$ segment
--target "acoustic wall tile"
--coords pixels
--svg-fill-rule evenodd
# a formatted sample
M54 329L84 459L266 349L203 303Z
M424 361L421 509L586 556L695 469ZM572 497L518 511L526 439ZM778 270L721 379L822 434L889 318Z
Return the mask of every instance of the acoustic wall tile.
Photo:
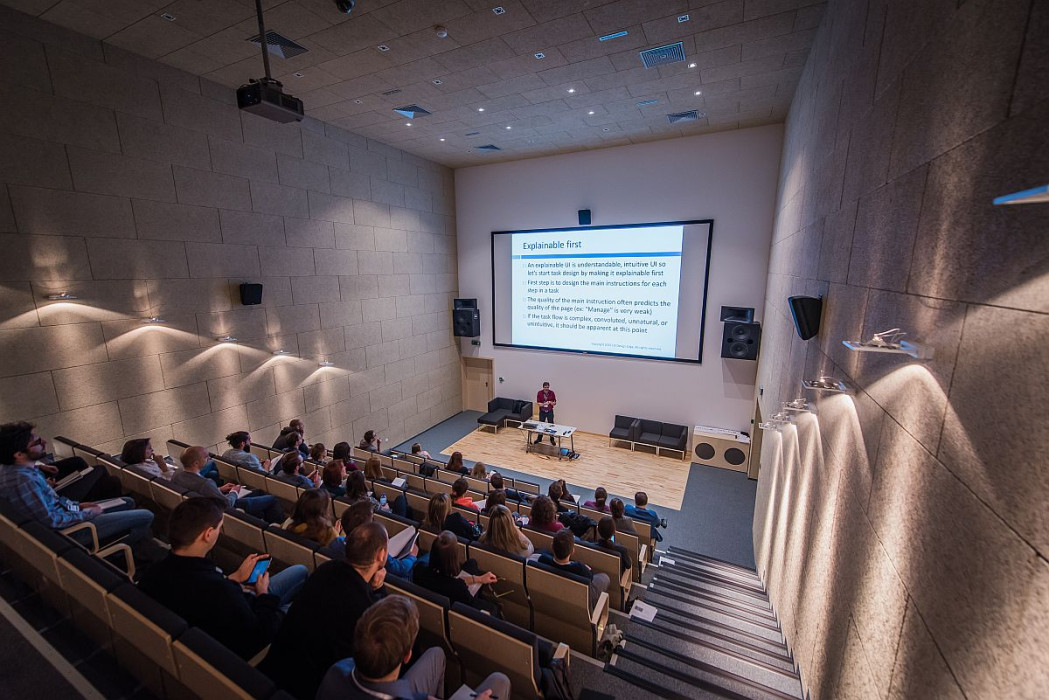
M7 422L31 419L38 416L59 412L59 404L51 374L47 372L38 373L0 379L0 422Z
M106 350L101 329L98 323L84 323L34 328L25 328L0 330L0 347L5 348L4 361L0 366L0 376L7 377L106 361Z
M316 274L314 259L314 250L306 248L269 247L263 247L258 250L262 270L268 275L281 276L311 276Z
M360 301L339 301L337 302L323 303L319 304L321 327L327 329L338 329L341 333L343 327L361 324L363 320Z
M309 208L309 218L348 224L354 224L354 200L342 197L333 196L310 190L308 194Z
M341 249L362 250L375 250L374 228L370 226L364 226L341 223L336 223L335 228L336 246Z
M343 401L350 400L348 384L346 377L339 377L308 386L303 390L306 412L312 412L324 407L328 407ZM332 422L338 425L349 421L344 420L339 423L334 420L335 416L332 416ZM344 418L340 411L339 418Z
M264 285L264 292L261 306L268 307L288 306L293 304L291 285L289 277L263 277L258 281Z
M42 91L50 92L51 88L50 76L43 44L30 38L15 34L11 34L0 50L0 74L4 75L5 79L16 85Z
M231 291L230 286L225 279L158 279L154 278L146 282L150 315L162 315L170 313L201 311L223 311L231 308Z
M367 200L372 198L371 179L368 175L339 168L331 167L329 173L332 194L351 198Z
M165 388L170 388L203 382L211 379L233 375L240 373L240 348L229 344L219 344L207 348L178 351L159 355Z
M1044 77L1049 67L1049 45L1046 40L1049 35L1049 9L1043 3L1034 3L1031 7L1027 30L1010 106L1010 116L1016 115L1035 105L1044 98Z
M6 252L0 259L0 279L11 281L90 280L92 276L84 240L78 237L40 236L7 234L0 234L0 247Z
M322 163L331 167L344 169L349 167L348 152L346 144L338 140L308 131L303 131L302 136L305 160L317 163Z
M191 167L206 169L210 168L210 156L206 137L202 134L178 127L117 112L116 116L123 153L128 156L165 163L175 163Z
M40 322L36 307L35 297L30 281L23 282L5 281L0 284L0 329L7 329L38 326Z
M120 142L114 117L111 110L52 95L48 92L40 92L13 83L0 86L0 98L8 103L18 102L20 109L8 110L0 114L0 132L116 153L120 153ZM21 71L13 69L4 75L10 76Z
M149 306L144 282L139 280L121 280L117 281L58 281L33 283L33 294L37 302L37 311L41 325L52 325L90 321L105 321L126 318L139 319L148 315ZM46 300L48 296L67 292L79 298L75 302Z
M279 181L283 185L325 193L331 193L328 169L325 165L301 159L293 158L283 155L277 155Z
M251 211L252 203L248 180L241 178L173 165L172 169L179 202L185 204L192 204L223 209Z
M909 602L894 666L891 685L887 698L894 700L917 697L934 697L946 700L963 700L965 697L913 602Z
M75 189L79 191L175 202L175 186L172 179L171 165L69 146L67 150Z
M135 199L131 201L134 212L134 222L139 238L179 241L221 242L221 233L219 225L219 212L211 208Z
M186 255L189 262L189 276L195 278L233 277L238 278L258 278L260 271L258 253L256 246L187 242L186 247Z
M207 385L211 400L212 410L216 411L265 399L276 394L272 371L257 371L246 374L234 375L208 380Z
M230 141L242 141L242 135L239 109L232 105L223 104L196 93L167 85L161 85L161 93L165 123L187 128Z
M159 354L196 348L200 346L196 320L192 315L176 315L170 314L165 317L166 324L162 325L143 325L139 319L102 322L102 329L105 339L105 347L110 360Z
M320 302L334 302L340 300L339 278L333 275L325 276L318 275L306 277L292 277L292 285L293 299L296 304L312 304Z
M314 250L317 275L340 275L345 276L356 275L358 268L357 252L352 250Z
M316 304L289 306L267 309L268 330L270 334L292 334L318 330L320 326L319 311Z
M83 236L93 236L109 238L136 238L135 223L130 201L126 198L87 194L42 188L10 186L11 201L20 232L30 234Z
M202 445L206 447L219 446L225 443L225 436L239 430L244 430L248 423L248 417L244 406L238 406L175 423L171 426L176 438L193 445Z
M362 225L388 227L390 226L390 210L388 205L374 202L358 200L353 200L354 220L344 223L357 223ZM373 186L375 181L373 178Z
M211 313L197 313L197 324L200 334L208 339L229 335L242 340L264 338L267 334L266 310L260 307L251 307Z
M288 246L327 249L335 248L335 241L334 226L332 222L285 217L284 222L285 233ZM322 257L326 259L337 254L334 250L319 250L314 253L317 258L318 274L332 274L327 272L320 272L320 262ZM356 261L354 257L354 270L356 266Z
M84 444L95 445L120 439L123 435L120 422L120 416L116 401L34 418L38 435L52 437L59 435L64 435Z
M158 122L162 121L159 89L155 80L139 77L95 61L84 58L53 47L47 47L47 57L55 94L75 100L86 101L107 109L111 109Z
M95 279L147 279L152 277L171 278L184 278L189 276L186 257L185 244L178 241L152 241L148 240L126 241L118 244L114 241L100 238L92 238L87 241L89 258Z
M243 140L247 144L299 158L303 157L302 139L300 130L295 128L289 128L285 125L277 123L249 113L240 112L243 132Z
M72 182L64 146L5 133L0 133L0 151L5 155L0 161L0 179L11 185L24 185L60 189L72 189Z
M249 403L244 406L248 418L247 427L242 429L256 430L267 425L287 425L290 420L305 414L303 395L303 389L294 389L282 393ZM268 440L263 444L271 444L272 440ZM253 439L259 438L253 435Z
M307 192L301 189L271 183L252 180L250 184L250 194L253 210L262 213L279 215L306 219L310 217L310 209Z
M55 387L63 410L79 408L153 392L161 391L165 388L159 359L153 355L112 361L53 371Z
M282 246L286 243L283 220L281 217L249 212L240 212L221 210L220 217L223 243L241 244L265 246Z
M276 157L272 151L243 144L238 141L230 141L212 136L207 138L210 147L211 167L215 172L269 182L277 182Z

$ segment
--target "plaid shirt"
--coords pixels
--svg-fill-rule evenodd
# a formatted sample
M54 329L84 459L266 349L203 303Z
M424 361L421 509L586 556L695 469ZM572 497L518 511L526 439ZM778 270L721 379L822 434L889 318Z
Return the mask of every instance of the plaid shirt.
M58 495L47 482L43 473L34 465L1 465L0 470L0 495L7 499L15 509L56 529L71 526L90 517L81 511L77 503Z

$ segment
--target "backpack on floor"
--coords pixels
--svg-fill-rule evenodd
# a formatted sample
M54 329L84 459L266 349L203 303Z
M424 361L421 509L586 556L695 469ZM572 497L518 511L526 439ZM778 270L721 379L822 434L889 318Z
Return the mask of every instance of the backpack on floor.
M540 680L540 690L544 700L575 700L575 696L572 690L569 676L568 667L563 658L556 658L551 660L548 666L542 668Z

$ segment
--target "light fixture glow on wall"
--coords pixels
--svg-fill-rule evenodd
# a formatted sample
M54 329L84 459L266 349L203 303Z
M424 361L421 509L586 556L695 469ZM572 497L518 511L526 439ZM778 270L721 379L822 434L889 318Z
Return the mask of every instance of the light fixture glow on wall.
M778 423L763 422L758 424L759 428L766 431L772 431L781 432L782 428L782 424Z
M279 349L272 352L273 356L286 356L291 354L290 351L283 349Z
M223 335L225 336L220 336L215 339L221 342L230 343L234 343L238 342L238 338L228 335Z
M801 383L803 389L811 390L824 393L848 393L848 388L845 383L831 377L822 376L816 379L803 380Z
M805 398L800 397L791 401L783 402L782 405L783 410L789 412L814 412L814 411Z
M46 295L48 300L62 301L71 300L77 300L78 296L65 291L63 292L54 294Z
M932 357L932 351L902 339L907 334L898 327L874 334L869 341L855 340L846 340L841 342L852 351L861 352L872 352L909 355L917 359L928 359Z
M152 317L145 318L141 320L141 324L147 325L166 324L166 319L156 316L150 316Z
M330 367L334 366L334 362L333 362L326 360L322 360L318 362L318 365L322 367Z

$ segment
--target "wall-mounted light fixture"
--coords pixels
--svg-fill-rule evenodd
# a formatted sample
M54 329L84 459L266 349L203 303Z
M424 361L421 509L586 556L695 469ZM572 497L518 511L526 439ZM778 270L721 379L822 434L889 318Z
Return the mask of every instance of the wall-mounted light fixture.
M277 356L286 356L291 354L290 351L283 349L279 349L272 352L272 355Z
M998 197L993 200L993 205L1008 205L1038 203L1049 203L1049 184L1038 187Z
M65 291L54 294L50 294L45 297L49 300L62 301L73 300L77 300L78 296Z
M781 432L782 428L782 424L776 423L763 422L758 424L759 428L766 431L772 431Z
M230 343L234 343L238 342L238 338L228 335L223 335L225 336L220 336L215 339L221 342Z
M150 317L142 319L141 322L144 325L151 325L164 324L167 322L164 318L156 316L150 316Z
M785 402L782 403L782 408L787 414L807 412L815 413L814 408L808 403L806 399L800 397L791 401Z
M826 393L847 393L848 389L845 383L831 377L822 376L816 379L802 380L801 385L803 389Z
M902 339L906 333L899 328L894 328L874 334L869 341L855 340L846 340L841 342L852 351L863 352L874 352L896 354L905 354L918 359L928 359L932 357L932 351Z
M322 360L318 362L318 365L322 367L330 367L334 366L334 363L330 361L326 360Z

